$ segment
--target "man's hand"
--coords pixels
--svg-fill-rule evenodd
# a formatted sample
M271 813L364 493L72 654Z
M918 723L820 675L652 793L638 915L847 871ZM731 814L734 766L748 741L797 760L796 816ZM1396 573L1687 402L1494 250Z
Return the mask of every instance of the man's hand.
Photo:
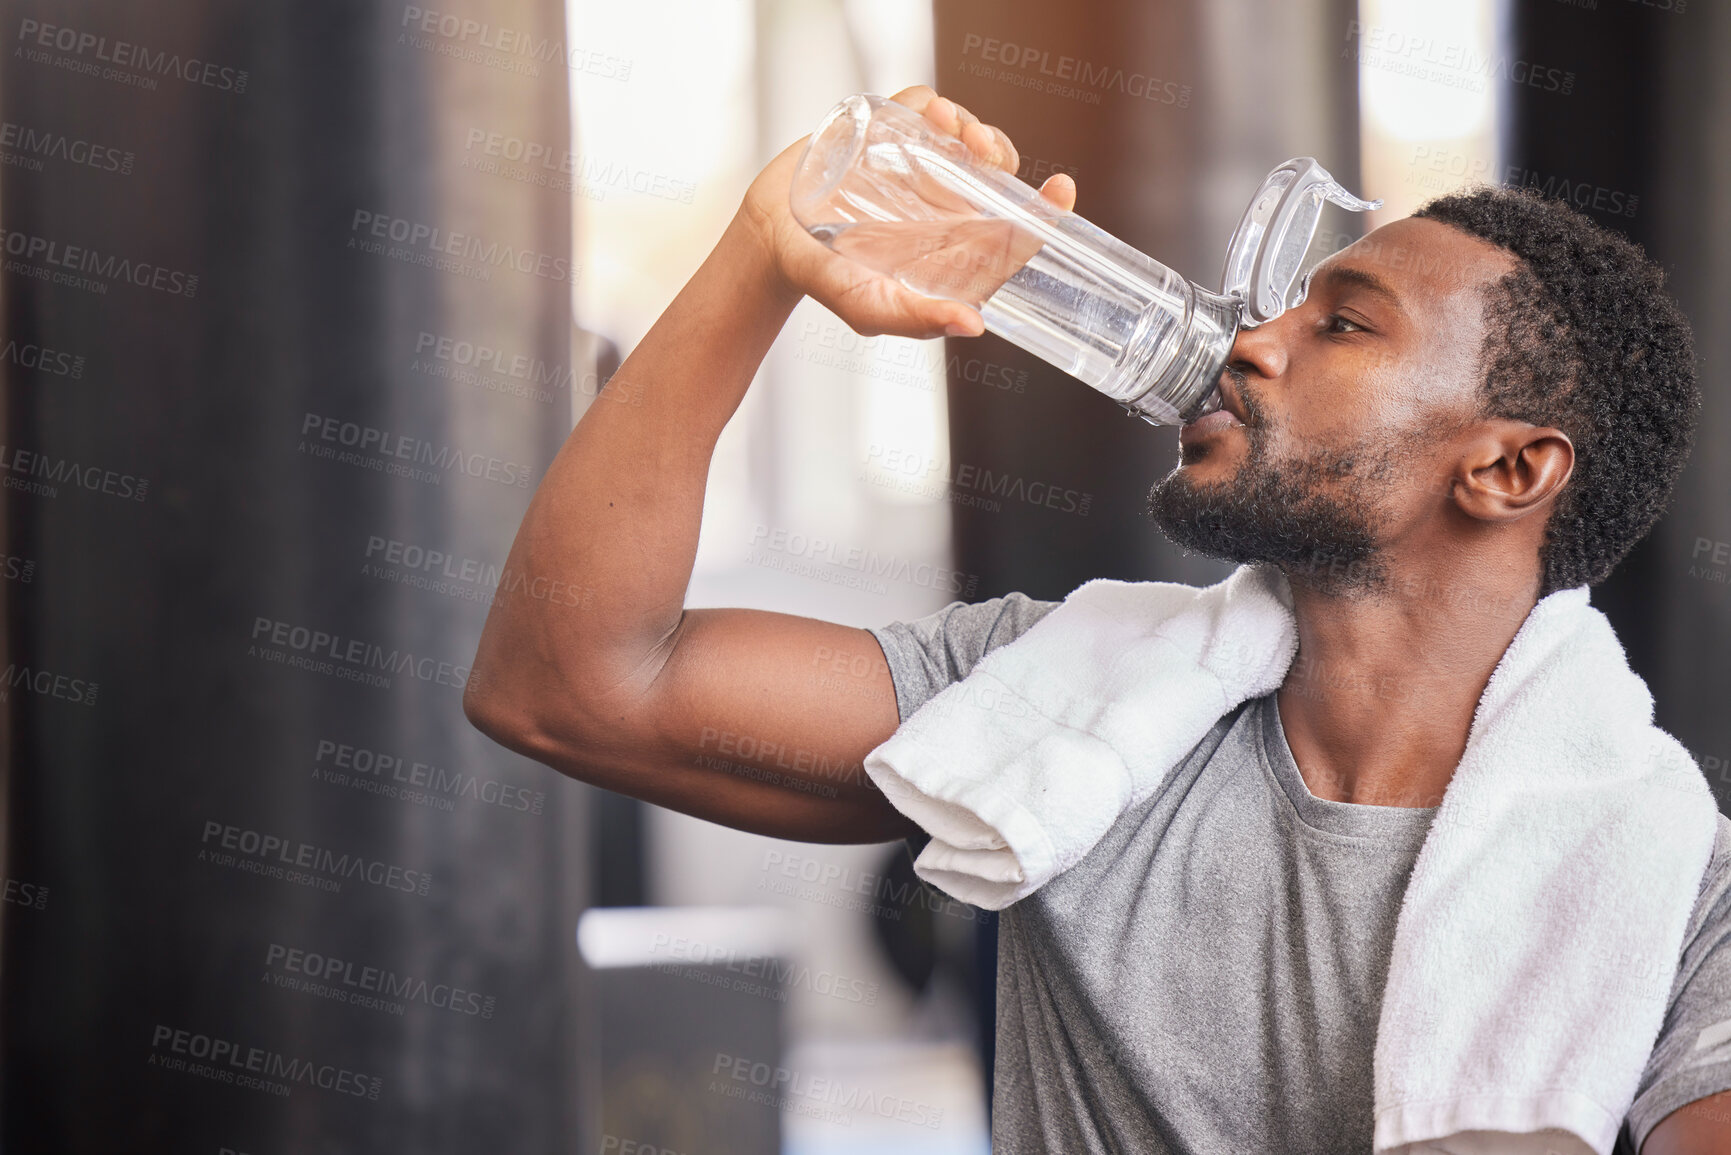
M792 215L788 199L796 164L806 141L794 142L765 167L747 191L738 215L764 247L782 284L792 292L811 296L863 336L886 334L915 338L979 335L985 327L976 310L959 301L924 296L837 253L810 235ZM1020 157L1005 132L982 122L974 114L922 85L905 89L890 98L923 115L938 131L960 138L981 162L1015 173ZM1039 248L1037 242L1017 260L1000 254L1023 247L1003 222L962 221L935 244L924 234L909 243L924 243L926 255L941 265L944 257L963 249L970 259L957 263L963 267L1004 268L1003 280ZM1059 173L1046 180L1041 193L1058 209L1072 209L1077 191L1069 175ZM953 294L982 302L996 283Z

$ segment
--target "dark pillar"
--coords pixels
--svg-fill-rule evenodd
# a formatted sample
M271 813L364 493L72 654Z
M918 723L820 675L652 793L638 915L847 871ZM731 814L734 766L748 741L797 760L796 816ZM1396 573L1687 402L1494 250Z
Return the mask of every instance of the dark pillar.
M420 23L404 4L341 2L232 5L176 0L136 7L58 0L7 4L4 103L0 207L5 235L4 551L17 570L6 582L7 896L4 912L4 1146L10 1151L545 1151L569 1149L580 1111L573 927L589 886L581 791L483 740L460 715L461 689L510 534L592 378L571 363L568 194L485 166L473 131L568 149L563 10L555 0L439 5L444 14L513 33L513 47L482 48L473 27Z

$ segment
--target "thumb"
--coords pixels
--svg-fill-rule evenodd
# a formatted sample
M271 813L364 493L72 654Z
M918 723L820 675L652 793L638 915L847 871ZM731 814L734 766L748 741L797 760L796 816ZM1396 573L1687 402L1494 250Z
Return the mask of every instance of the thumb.
M1043 197L1061 210L1072 211L1076 202L1077 190L1075 182L1067 173L1055 173L1042 184L1040 192Z
M957 302L944 301L931 313L935 328L939 328L946 336L961 337L978 337L985 331L984 319L975 310Z

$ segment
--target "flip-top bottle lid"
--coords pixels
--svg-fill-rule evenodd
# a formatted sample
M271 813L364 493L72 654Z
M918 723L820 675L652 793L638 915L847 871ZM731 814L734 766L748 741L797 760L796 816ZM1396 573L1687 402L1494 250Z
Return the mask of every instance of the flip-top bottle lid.
M1242 322L1246 328L1272 319L1303 301L1307 286L1300 274L1325 203L1331 202L1357 212L1381 207L1382 201L1360 199L1341 187L1313 157L1298 157L1283 163L1268 174L1247 208L1230 243L1222 280L1222 294L1242 301Z

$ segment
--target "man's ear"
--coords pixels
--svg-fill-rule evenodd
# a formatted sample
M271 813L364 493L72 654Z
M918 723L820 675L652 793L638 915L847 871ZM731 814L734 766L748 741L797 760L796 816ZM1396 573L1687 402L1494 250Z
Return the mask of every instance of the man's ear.
M1570 478L1575 460L1572 442L1562 430L1506 419L1484 422L1464 446L1450 480L1453 500L1464 512L1477 519L1494 522L1513 522L1549 505Z

